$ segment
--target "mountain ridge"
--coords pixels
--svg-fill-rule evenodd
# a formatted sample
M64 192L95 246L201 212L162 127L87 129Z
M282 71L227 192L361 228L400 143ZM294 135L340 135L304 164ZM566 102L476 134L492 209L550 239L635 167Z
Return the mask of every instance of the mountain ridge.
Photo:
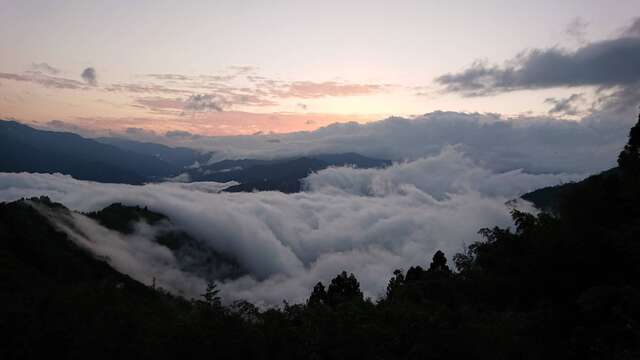
M114 146L100 143L73 133L39 130L17 122L0 120L0 151L4 154L0 159L0 171L7 172L29 172L52 173L58 172L69 175L81 180L134 184L138 184L159 179L176 174L179 170L173 165L152 157L123 150Z
M193 149L125 139L116 137L89 139L73 133L41 130L13 121L0 120L0 151L4 156L0 158L0 172L62 173L80 180L137 185L174 178L182 174L188 174L187 182L208 181L223 182L236 181L241 183L223 190L229 192L276 191L291 193L302 191L300 181L311 173L332 166L354 166L360 168L376 168L388 166L393 162L388 160L372 158L353 152L333 154L321 154L274 159L270 160L252 159L223 160L207 165L210 155Z

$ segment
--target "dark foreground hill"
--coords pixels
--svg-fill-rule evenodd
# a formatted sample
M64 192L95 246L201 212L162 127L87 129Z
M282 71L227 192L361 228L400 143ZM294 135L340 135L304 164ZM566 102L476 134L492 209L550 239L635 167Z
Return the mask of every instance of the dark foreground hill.
M70 133L38 130L13 121L0 121L0 172L26 172L53 173L57 172L70 175L77 179L103 182L137 184L145 182L156 181L166 177L177 175L181 168L152 156L124 150L111 145L105 144Z
M640 359L640 138L633 137L620 155L619 170L572 185L560 200L554 213L543 212L536 216L514 210L514 228L481 228L484 240L472 243L453 258L454 268L440 251L422 265L406 264L407 270L396 270L387 286L387 294L374 301L364 298L356 278L342 271L328 285L319 283L311 290L307 303L260 311L244 301L227 306L221 305L213 283L199 300L185 301L135 282L77 248L25 201L0 205L0 257L2 286L0 296L0 358L60 357L65 358L104 358L337 359ZM104 214L102 221L118 228L120 221ZM60 205L48 204L52 211L68 211ZM142 209L133 209L142 216L150 216Z
M223 356L233 354L245 359L253 355L253 346L238 343L239 339L247 339L251 336L239 316L216 311L206 302L193 302L172 296L162 290L144 285L114 270L103 260L77 246L63 233L57 230L42 213L34 208L34 204L49 211L64 213L70 211L61 205L52 203L44 198L0 204L0 334L0 359L74 358L111 359L117 358L168 359L218 352ZM207 338L205 334L227 334L221 337Z
M565 202L566 198L586 183L591 183L599 181L605 181L610 178L614 180L620 176L620 169L616 167L603 172L599 174L593 175L581 182L572 182L559 185L546 187L532 191L521 196L521 198L530 202L538 209L544 211L551 213L556 214L560 211L560 206Z

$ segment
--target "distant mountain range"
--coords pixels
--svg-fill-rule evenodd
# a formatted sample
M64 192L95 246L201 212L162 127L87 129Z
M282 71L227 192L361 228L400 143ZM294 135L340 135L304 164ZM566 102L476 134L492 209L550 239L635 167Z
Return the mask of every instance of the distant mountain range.
M91 140L72 133L38 130L14 121L0 121L0 172L26 172L53 173L57 172L70 175L77 179L103 182L137 184L158 180L175 175L181 172L181 167L156 157Z
M141 142L115 137L103 137L94 139L101 143L112 145L121 149L137 153L154 157L160 160L175 166L179 168L183 168L192 165L197 162L201 163L209 160L210 154L203 153L190 148L180 147L171 147L157 143Z
M221 182L236 181L242 184L227 188L222 191L231 192L272 191L280 191L286 193L292 193L301 191L301 185L300 181L311 173L332 166L353 166L359 168L375 168L389 166L392 161L372 158L355 153L345 153L341 154L323 154L304 157L274 160L257 160L253 159L231 160L226 160L192 169L187 172L192 181L210 181Z
M207 181L224 182L235 181L241 183L224 190L230 192L255 191L278 191L289 193L301 191L300 181L311 173L332 166L352 166L360 168L384 167L390 165L391 161L366 157L357 153L323 154L272 160L245 159L221 161L207 165L210 155L196 150L182 147L171 147L155 143L139 142L120 138L108 137L88 139L72 133L39 130L14 121L0 121L0 172L64 173L77 179L110 183L140 184L160 181L186 173L189 181Z

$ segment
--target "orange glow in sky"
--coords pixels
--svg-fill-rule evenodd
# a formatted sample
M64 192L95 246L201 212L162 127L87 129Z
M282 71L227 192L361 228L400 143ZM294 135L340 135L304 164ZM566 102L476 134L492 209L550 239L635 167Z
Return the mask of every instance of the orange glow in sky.
M526 49L564 48L571 52L591 41L606 39L620 31L613 24L627 24L637 5L637 0L621 0L603 14L601 0L584 0L529 2L513 7L500 0L477 2L405 1L395 5L387 1L325 1L321 2L277 1L159 3L151 0L96 2L70 0L63 2L9 1L0 13L0 116L40 125L116 132L136 128L159 132L180 130L209 135L226 135L313 130L334 122L367 122L395 115L409 117L435 111L491 112L506 115L547 115L550 108L549 98L566 97L585 89L552 88L533 91L506 91L498 95L470 97L451 92L445 93L435 80L444 74L460 72L478 60L501 66ZM567 23L589 24L579 32L567 32Z

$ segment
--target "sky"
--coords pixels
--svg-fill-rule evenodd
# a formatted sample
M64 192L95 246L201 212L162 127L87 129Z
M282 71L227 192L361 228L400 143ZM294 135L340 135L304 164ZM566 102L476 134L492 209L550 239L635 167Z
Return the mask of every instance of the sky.
M516 80L500 77L512 71L532 64L534 74L552 73L563 65L541 61L535 54L564 56L575 60L599 44L631 37L638 6L637 1L572 1L326 1L62 1L0 0L0 117L53 128L121 132L134 128L159 133L182 131L203 135L241 135L312 130L337 122L370 122L392 116L412 117L435 111L497 113L506 116L550 116L577 121L593 110L603 92L630 88L622 80L549 81L538 84L523 77ZM552 67L533 67L541 62Z

